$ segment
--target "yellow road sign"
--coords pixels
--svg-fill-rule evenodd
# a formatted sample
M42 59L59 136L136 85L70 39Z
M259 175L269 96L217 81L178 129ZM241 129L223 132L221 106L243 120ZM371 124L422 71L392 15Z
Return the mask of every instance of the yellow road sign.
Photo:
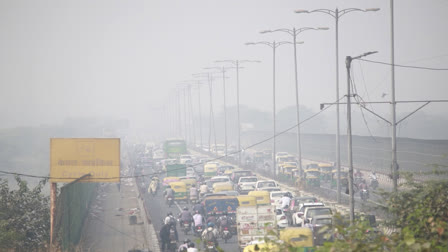
M92 174L87 178L82 180L82 182L119 182L120 178L120 138L52 138L50 141L50 172L51 182L70 182L86 174Z

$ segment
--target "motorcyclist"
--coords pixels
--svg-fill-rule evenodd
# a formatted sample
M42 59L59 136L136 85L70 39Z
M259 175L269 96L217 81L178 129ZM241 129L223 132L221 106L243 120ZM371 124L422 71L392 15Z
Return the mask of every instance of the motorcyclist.
M207 193L208 191L208 185L207 187L206 183L202 183L199 189L200 193L200 195L201 197Z
M289 207L290 205L291 199L287 193L285 193L281 199L281 209L284 209Z
M155 194L157 191L158 184L158 180L157 180L153 178L150 183L149 187L148 188L148 193L152 193L151 194L154 192Z
M204 215L204 211L203 206L200 202L197 202L193 207L193 211L195 212L197 211L202 215Z
M215 244L215 248L218 245L216 232L215 231L214 227L214 223L208 223L207 225L207 229L204 230L202 234L202 239L204 242L204 246L206 246L208 242L212 242Z
M189 190L190 196L190 200L195 199L197 200L198 198L198 192L195 184L193 184Z
M161 229L160 232L160 238L162 242L161 249L163 251L165 251L165 247L168 248L170 243L171 239L176 239L174 240L178 241L178 236L177 231L174 224L170 223L171 224L164 224Z
M198 252L198 250L199 249L195 248L195 244L192 242L191 241L188 245L188 249L187 252Z
M172 223L176 224L174 223L176 222L174 217L172 213L173 212L168 212L166 218L165 216L164 224L168 224Z
M212 223L214 226L216 222L216 216L215 212L211 212L206 221L208 223Z
M192 223L193 219L193 217L190 212L189 212L187 207L184 207L182 212L179 214L180 224L183 225L184 223L185 222Z
M224 227L228 227L229 225L229 220L227 214L227 212L223 212L223 215L219 217L217 221L219 232L220 233L222 233Z
M196 211L194 216L193 217L194 227L192 228L196 228L198 226L202 226L203 224L203 218L199 211Z
M172 186L168 185L164 193L165 198L168 199L169 197L174 198L174 190L170 187Z
M187 252L188 248L188 245L191 241L189 239L185 239L181 245L179 246L178 251L179 252Z
M367 184L365 180L366 179L361 179L359 183L359 189L362 190L364 189L367 190Z

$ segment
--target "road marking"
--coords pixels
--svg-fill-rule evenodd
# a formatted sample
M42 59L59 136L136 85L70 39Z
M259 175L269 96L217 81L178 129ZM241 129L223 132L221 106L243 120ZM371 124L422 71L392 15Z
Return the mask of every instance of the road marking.
M181 213L182 211L182 209L179 204L175 201L174 202L175 204L178 208Z

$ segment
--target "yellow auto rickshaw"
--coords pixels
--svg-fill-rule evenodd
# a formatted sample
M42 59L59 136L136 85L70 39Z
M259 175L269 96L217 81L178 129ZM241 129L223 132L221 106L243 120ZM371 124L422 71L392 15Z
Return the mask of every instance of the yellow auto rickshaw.
M167 186L168 185L172 182L177 182L181 180L177 177L165 177L163 180L163 186Z
M174 200L177 201L187 201L187 187L185 183L181 181L177 181L179 182L172 182L169 184L173 190L174 192Z
M248 194L248 196L254 196L256 199L257 205L271 205L270 194L270 192L266 191L250 191Z
M257 204L256 197L254 196L242 195L238 195L237 198L239 202L239 206L256 206Z
M204 165L204 177L206 178L210 178L214 176L217 176L217 172L219 164L215 162L209 162Z
M325 163L319 163L318 165L319 167L321 180L324 181L330 181L332 176L333 165Z
M280 231L280 233L279 238L284 242L296 248L300 248L304 250L298 250L300 251L311 251L314 245L313 232L310 228L304 227L288 227Z
M305 172L306 184L308 188L308 186L313 187L320 187L320 172L318 168L308 168Z
M213 193L216 193L224 191L233 191L233 185L231 183L227 182L218 182L213 184Z
M181 178L180 181L185 183L187 187L187 191L188 190L192 187L193 183L195 186L197 182L196 179L192 178Z

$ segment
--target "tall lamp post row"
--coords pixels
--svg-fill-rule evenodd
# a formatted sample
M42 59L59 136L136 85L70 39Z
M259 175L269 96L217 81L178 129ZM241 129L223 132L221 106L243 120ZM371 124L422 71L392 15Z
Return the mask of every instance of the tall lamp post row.
M273 154L272 159L273 175L276 176L278 175L278 170L276 164L276 159L275 155L276 151L276 74L275 76L276 70L276 48L282 45L289 44L291 44L291 42L282 41L280 42L275 42L277 41L270 42L263 41L259 42L249 42L245 44L248 45L265 45L272 48L273 52ZM304 42L299 42L300 45Z
M286 33L292 36L293 40L291 44L293 44L294 52L294 59L295 81L295 87L296 107L297 131L296 135L297 139L296 141L297 147L297 154L300 174L304 173L303 172L302 165L301 149L300 126L299 92L298 89L298 78L297 51L296 47L297 43L297 36L301 33L308 30L328 30L328 27L311 28L313 27L304 27L300 28L286 29L266 30L259 33L263 34L268 33L281 32ZM274 152L274 168L275 166L275 150ZM275 137L274 140L275 142Z
M246 43L246 45L252 45L263 44L269 46L273 49L273 117L274 121L273 130L274 135L273 152L273 166L276 170L275 160L276 144L275 145L276 125L275 94L275 50L278 46L289 43L294 45L294 50L295 84L296 98L297 142L297 151L299 170L303 173L301 152L300 131L300 119L298 81L298 69L296 44L301 44L296 42L297 36L302 32L308 30L328 30L327 27L312 28L310 27L302 27L304 28L282 29L270 30L262 31L261 33L265 33L282 32L290 34L293 38L293 42L266 42ZM306 10L296 10L295 13L323 13L333 17L335 20L336 50L336 100L339 101L339 43L338 39L339 27L339 18L348 13L353 12L372 12L380 10L379 8L370 8L366 9L350 8L340 10L336 8L335 10L326 9ZM239 74L240 64L244 62L257 62L259 61L241 60L223 60L214 62L221 63L232 63L236 69L237 89L237 107L238 141L238 164L241 165L241 131L240 120L239 97ZM339 102L336 102L336 156L336 164L338 172L337 177L337 201L340 202L341 193L340 174L340 117ZM224 97L224 115L226 118L225 79L225 68L222 66ZM227 154L227 123L225 117L225 140L226 156ZM396 163L396 157L393 157L393 167ZM391 0L391 9L393 6L393 0ZM212 103L211 106L211 114L212 112Z
M295 13L323 13L329 15L335 19L335 31L336 39L335 37L336 46L335 50L336 54L335 60L336 74L336 91L335 95L336 97L336 101L340 100L339 93L339 42L338 38L339 32L339 18L348 13L357 11L358 12L369 12L381 10L378 8L370 8L366 9L350 8L339 10L337 7L335 10L325 9L318 9L309 11L307 10L296 10ZM336 103L336 160L335 164L337 169L337 202L340 203L341 201L341 190L340 175L341 171L340 160L340 113L339 102Z

